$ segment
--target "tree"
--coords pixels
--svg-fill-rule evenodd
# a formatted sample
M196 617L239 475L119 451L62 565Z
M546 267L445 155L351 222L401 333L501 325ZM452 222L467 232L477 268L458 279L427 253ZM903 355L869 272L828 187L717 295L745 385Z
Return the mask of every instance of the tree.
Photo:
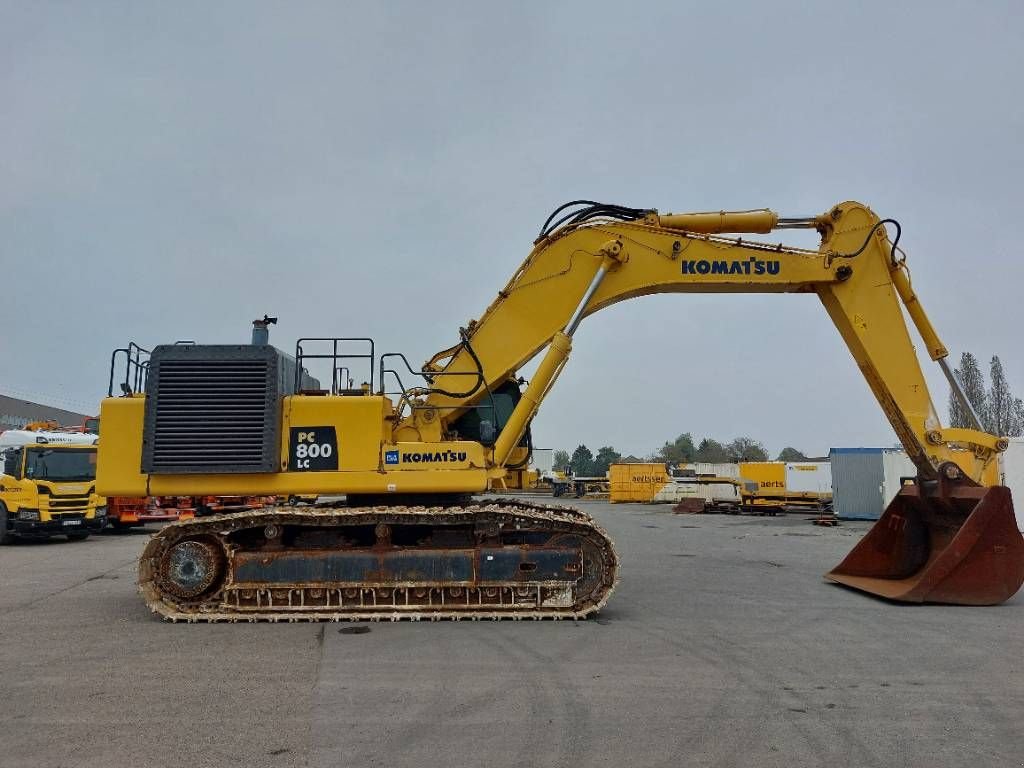
M989 384L987 388L985 377L979 366L976 358L970 353L962 353L960 367L955 370L955 374L968 400L975 409L984 431L1001 436L1018 436L1024 433L1024 401L1012 395L1002 364L998 356L993 356L990 361ZM969 413L951 393L949 400L949 420L952 427L973 427L974 423Z
M569 467L575 476L593 476L594 460L592 452L584 445L582 444L577 447L573 453L569 463Z
M968 400L976 412L983 421L983 427L988 428L984 423L984 418L987 414L987 398L984 376L975 357L970 352L966 352L961 355L961 364L954 372ZM970 428L974 426L970 413L963 408L951 392L949 399L949 420L952 427Z
M1014 416L1019 430L1006 436L1019 436L1024 433L1024 402L1019 398L1015 398L1013 410Z
M696 452L693 442L691 433L685 433L680 435L673 442L666 442L652 458L654 461L669 464L687 463L692 461Z
M564 472L568 467L570 463L570 456L568 452L564 450L555 450L553 454L553 470Z
M606 446L599 449L593 463L593 474L599 476L606 474L611 464L619 462L622 455L609 446Z
M695 455L695 461L710 463L725 463L729 461L729 457L724 446L716 440L709 438L705 438L700 442Z
M793 462L804 461L808 458L800 451L792 447L786 447L778 454L777 461Z
M726 452L729 457L730 461L736 462L747 461L768 461L768 455L763 445L759 442L749 437L737 437L725 447Z
M990 386L986 394L983 425L987 431L998 436L1019 436L1024 429L1020 416L1024 406L1019 398L1014 398L1006 379L1002 364L998 356L993 356L990 365Z

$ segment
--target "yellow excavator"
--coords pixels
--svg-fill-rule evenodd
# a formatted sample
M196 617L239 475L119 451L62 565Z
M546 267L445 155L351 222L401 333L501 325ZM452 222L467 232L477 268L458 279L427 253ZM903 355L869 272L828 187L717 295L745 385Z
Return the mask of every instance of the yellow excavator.
M1024 582L1024 541L1017 529L1008 488L980 484L1008 441L980 430L942 426L926 384L903 315L907 314L968 413L971 407L946 362L947 354L912 288L897 221L879 218L865 205L847 201L811 218L781 218L769 210L678 214L577 200L560 207L546 221L525 261L479 319L460 329L459 341L416 370L399 354L376 354L372 340L363 338L301 338L292 357L267 344L265 326L251 345L167 345L155 348L142 383L102 402L97 489L104 496L344 494L348 507L256 510L173 523L151 539L139 561L140 588L150 608L168 619L195 621L586 617L604 606L617 580L618 560L611 540L589 516L573 509L522 502L475 502L469 499L529 457L531 422L569 357L572 338L584 317L623 300L656 293L816 293L918 470L916 483L905 486L873 528L826 578L889 600L979 605L1005 602ZM761 242L747 237L783 229L815 229L822 239L817 251ZM307 373L312 364L331 365L331 381L322 385ZM519 377L520 369L544 352L528 384ZM352 369L366 364L369 375L355 387Z

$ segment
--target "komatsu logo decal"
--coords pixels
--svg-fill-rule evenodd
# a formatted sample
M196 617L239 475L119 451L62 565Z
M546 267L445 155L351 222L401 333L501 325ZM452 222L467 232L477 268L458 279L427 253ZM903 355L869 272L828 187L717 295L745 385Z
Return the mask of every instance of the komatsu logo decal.
M761 260L751 256L748 260L691 260L682 262L682 275L693 274L705 275L710 274L733 275L764 275L778 275L780 271L780 260Z
M459 462L465 462L468 456L467 452L458 452L450 450L431 452L401 452L401 463L436 463Z

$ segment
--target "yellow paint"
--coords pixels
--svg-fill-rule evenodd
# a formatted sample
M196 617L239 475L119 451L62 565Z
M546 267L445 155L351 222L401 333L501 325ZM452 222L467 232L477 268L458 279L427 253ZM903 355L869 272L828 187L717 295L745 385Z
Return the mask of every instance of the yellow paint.
M538 488L540 479L538 470L518 469L508 470L505 476L492 481L489 486L490 490L501 491L526 490L534 490Z
M739 464L739 471L741 480L751 481L754 485L743 484L742 494L744 505L758 507L783 507L789 505L799 505L803 503L817 503L832 497L830 493L821 493L806 491L795 491L787 486L786 477L787 462L775 461L767 462L744 462ZM793 464L793 470L813 472L818 471L818 466L814 464L801 465Z
M282 413L280 473L168 474L142 474L142 440L145 400L140 398L107 398L101 405L104 435L100 443L97 483L109 496L240 495L362 494L444 492L482 492L487 486L485 447L474 442L450 441L443 443L391 442L387 418L392 412L391 401L381 396L292 396L284 398ZM306 426L335 426L338 437L338 471L287 472L290 429ZM387 465L385 451L398 451L398 464ZM466 457L462 460L448 461L450 454Z
M670 480L664 463L637 463L635 464L612 464L609 469L610 501L614 503L621 502L651 502Z
M101 404L101 418L103 434L98 443L97 488L107 496L135 496L144 497L149 495L147 477L141 473L143 424L145 400L137 397L104 399Z
M554 383L568 358L571 348L571 338L564 333L559 332L554 335L547 352L522 395L522 398L504 427L494 447L494 463L500 466L505 465L512 451L520 440L530 421L536 413L543 399Z
M669 214L657 216L657 220L661 227L669 229L678 229L696 233L714 234L730 232L769 233L775 228L778 222L778 216L770 210L759 210L757 211Z
M785 496L786 491L785 472L785 462L743 462L739 464L740 477L757 483L759 494L763 496Z
M802 224L817 228L823 239L817 251L749 240L744 234L770 231L779 221L773 211L652 215L630 222L596 220L561 228L536 242L523 264L479 319L466 325L473 354L462 343L438 353L427 364L435 373L432 392L416 395L404 406L379 395L286 398L282 418L282 472L246 475L143 475L140 471L143 399L113 398L103 402L104 435L100 443L99 490L109 495L260 494L434 492L477 492L505 476L506 466L520 459L519 441L569 357L568 324L597 273L607 274L582 309L583 317L624 300L657 293L816 293L920 474L933 477L940 463L954 459L954 446L970 449L964 470L974 479L989 483L998 446L992 436L969 430L943 431L904 318L904 307L933 358L946 353L911 286L904 263L892 259L891 246L877 216L864 205L847 201ZM481 445L459 446L452 431L455 420L469 408L485 404L488 392L516 377L524 366L545 348L548 353L493 448ZM338 432L339 469L331 472L286 472L289 426L334 424ZM433 463L412 469L384 463L385 447L415 444L437 452L466 450L466 461ZM485 385L462 397L441 393L463 391L477 370L479 360ZM729 230L740 237L714 235ZM617 406L609 392L609 412Z
M823 237L818 251L764 245L752 240L686 232L662 226L655 216L638 222L599 223L561 230L538 242L530 255L479 320L470 326L470 338L490 383L497 384L518 371L559 332L592 279L602 246L613 236L623 243L622 263L609 273L585 311L587 315L623 300L653 293L739 293L812 292L818 295L911 458L926 476L934 475L937 464L950 459L952 445L931 446L926 435L939 423L938 413L930 397L903 314L904 300L911 303L910 315L931 353L941 347L917 297L905 289L906 265L891 263L891 245L880 227L870 234L880 219L866 206L848 201L815 218ZM467 351L457 348L439 354L431 362L438 370L466 372L477 368ZM461 414L460 407L478 402L480 397L456 398L432 393L427 402L444 409L444 419L453 420ZM991 437L975 431L964 441L977 446L985 458L970 474L980 478L983 464L994 455ZM441 376L436 379L437 388L453 390L466 378ZM695 271L702 261L712 266L707 272ZM751 274L744 272L744 262L752 263ZM759 218L751 228L759 229L763 222ZM713 271L716 263L727 270Z
M300 428L304 426L334 426L339 437L338 458L340 471L377 471L381 464L381 449L385 419L392 409L391 400L382 396L362 396L332 397L295 395L284 398L283 423L280 433L281 469L287 468L289 460L289 438L291 428Z
M63 514L80 515L89 520L95 519L96 508L106 504L105 498L96 493L96 480L92 478L81 481L66 481L27 477L25 471L27 451L41 449L58 452L96 453L96 448L85 446L47 444L8 449L9 461L0 462L0 500L11 519L17 518L22 511L38 513L38 522L52 522ZM61 497L64 501L81 500L73 506L56 503ZM12 474L5 474L5 469L12 469Z
M952 459L963 471L969 475L973 474L976 470L976 458L973 452L962 450L954 450L952 453ZM991 486L1000 484L999 462L994 459L984 465L980 479L980 483L985 486Z

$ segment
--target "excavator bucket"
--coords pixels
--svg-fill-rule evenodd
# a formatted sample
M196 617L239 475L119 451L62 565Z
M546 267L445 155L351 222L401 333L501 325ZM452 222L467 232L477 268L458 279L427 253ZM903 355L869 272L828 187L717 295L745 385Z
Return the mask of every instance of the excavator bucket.
M950 480L940 471L941 480L926 481L904 486L869 532L836 568L825 576L832 581L887 599L900 602L975 605L994 605L1005 601L1016 593L1024 581L1024 540L1017 527L1009 489L1001 486L981 487L966 479Z

